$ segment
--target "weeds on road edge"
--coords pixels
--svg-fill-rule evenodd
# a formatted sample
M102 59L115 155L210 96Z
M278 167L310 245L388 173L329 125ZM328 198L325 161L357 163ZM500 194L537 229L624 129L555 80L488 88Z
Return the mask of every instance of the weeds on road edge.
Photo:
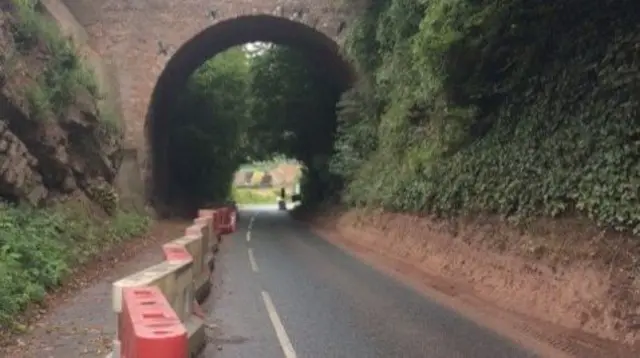
M147 231L150 223L149 218L137 214L120 211L108 219L93 216L79 206L67 205L44 209L11 206L7 204L0 204L0 300L0 326L4 329L19 330L21 326L13 318L25 309L29 303L42 301L48 291L58 287L71 272L73 267L83 263L99 252L118 243L143 234Z

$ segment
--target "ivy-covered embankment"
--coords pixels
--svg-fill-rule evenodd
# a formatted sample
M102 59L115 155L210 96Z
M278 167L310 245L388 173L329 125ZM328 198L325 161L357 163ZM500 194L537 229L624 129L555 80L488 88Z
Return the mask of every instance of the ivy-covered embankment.
M347 178L345 201L350 204L382 207L393 211L430 212L445 216L476 213L493 214L519 219L568 216L587 217L603 227L640 232L640 91L640 3L633 1L570 0L561 2L440 0L385 0L373 2L353 27L348 39L347 52L355 60L364 76L360 84L344 97L340 117L340 134L333 169Z

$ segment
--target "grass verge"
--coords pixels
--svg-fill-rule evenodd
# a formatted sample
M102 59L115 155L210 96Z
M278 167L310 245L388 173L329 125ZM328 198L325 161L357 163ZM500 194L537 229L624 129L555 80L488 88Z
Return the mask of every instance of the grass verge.
M275 204L278 196L278 191L272 188L233 188L232 196L237 204Z
M148 218L140 215L121 211L106 220L102 217L92 215L90 211L78 205L67 204L45 209L38 209L0 204L0 288L0 326L13 330L20 330L20 325L13 319L31 303L43 302L47 292L56 288L72 273L72 268L85 262L98 253L126 240L139 236L146 232L150 223Z

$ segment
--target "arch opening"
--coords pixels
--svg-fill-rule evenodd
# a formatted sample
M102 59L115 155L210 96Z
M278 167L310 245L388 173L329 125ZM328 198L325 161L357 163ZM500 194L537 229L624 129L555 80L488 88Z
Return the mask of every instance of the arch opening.
M184 89L191 75L208 60L221 53L236 46L257 42L262 42L289 47L301 53L318 75L331 82L341 93L351 87L356 77L353 67L343 58L335 41L320 31L296 21L271 15L249 15L222 21L204 30L182 45L169 60L156 83L149 104L145 125L149 158L146 172L147 196L151 204L158 210L162 207L171 206L168 195L170 182L169 175L171 169L168 159L168 131L172 120L171 111L172 102L180 91Z

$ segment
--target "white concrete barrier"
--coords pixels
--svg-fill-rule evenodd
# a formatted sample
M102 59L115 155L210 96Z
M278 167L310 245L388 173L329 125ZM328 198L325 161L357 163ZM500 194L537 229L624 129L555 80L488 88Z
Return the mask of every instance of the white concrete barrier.
M112 298L112 310L117 316L118 326L111 357L142 358L191 358L198 354L206 345L206 339L203 318L199 316L198 302L202 302L209 295L211 288L210 278L213 267L213 246L217 245L222 232L229 233L229 223L234 223L230 215L235 215L235 211L225 208L214 210L200 210L199 215L190 226L186 228L183 236L163 245L164 261L146 269L116 281L113 285ZM186 334L187 344L181 336L182 329ZM177 357L175 352L186 350ZM163 352L172 352L170 356L165 356ZM148 295L149 299L145 301L144 295ZM158 327L172 327L165 329L158 329ZM148 348L140 350L143 345ZM137 302L127 302L127 299Z

